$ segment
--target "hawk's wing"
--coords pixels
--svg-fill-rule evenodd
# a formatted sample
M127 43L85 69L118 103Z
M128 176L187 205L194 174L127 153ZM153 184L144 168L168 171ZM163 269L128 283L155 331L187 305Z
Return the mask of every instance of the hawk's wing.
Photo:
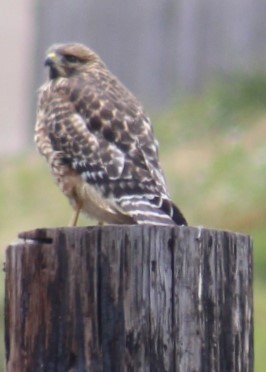
M112 105L112 97L106 90L104 97L98 95L94 84L92 88L94 92L93 99L90 99L90 91L84 90L84 95L76 102L71 101L75 88L71 88L70 79L64 79L64 85L55 83L49 93L40 105L43 114L38 116L44 117L46 121L47 134L54 150L62 153L62 158L88 182L98 185L107 180L114 181L120 180L126 183L139 183L145 181L141 186L144 194L152 187L152 192L167 194L164 179L158 163L157 147L149 121L142 112L134 116L122 111L122 103L118 112L114 103L112 108L114 113L112 119L107 118L106 107ZM92 108L97 100L102 107L101 111L91 114ZM95 125L98 120L98 127Z

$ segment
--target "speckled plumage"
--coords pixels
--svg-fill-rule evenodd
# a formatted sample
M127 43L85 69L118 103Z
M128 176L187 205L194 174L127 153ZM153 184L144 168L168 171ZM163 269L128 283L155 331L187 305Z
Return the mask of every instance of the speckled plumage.
M137 100L106 67L96 54L82 44L64 44L52 46L48 52L46 62L50 70L50 79L39 89L39 94L35 132L35 141L40 152L47 160L58 185L70 201L75 210L84 212L102 222L131 224L138 223L171 224L186 224L185 218L169 198L158 157L158 144L154 136L150 120L145 114L141 105Z

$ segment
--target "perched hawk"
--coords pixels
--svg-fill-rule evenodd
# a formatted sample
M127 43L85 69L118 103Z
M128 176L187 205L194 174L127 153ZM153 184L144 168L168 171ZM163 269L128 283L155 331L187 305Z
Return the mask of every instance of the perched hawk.
M39 90L35 140L40 153L47 159L57 183L76 211L71 224L76 225L80 210L102 222L118 224L146 224L167 225L172 224L185 225L186 221L182 214L170 199L158 158L158 144L154 136L150 120L145 114L141 105L137 100L107 68L98 55L84 45L72 43L52 46L48 51L45 63L49 68L49 80Z

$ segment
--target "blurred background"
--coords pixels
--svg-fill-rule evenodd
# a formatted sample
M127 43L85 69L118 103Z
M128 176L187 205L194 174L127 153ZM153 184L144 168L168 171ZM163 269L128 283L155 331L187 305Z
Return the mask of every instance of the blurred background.
M1 63L0 118L1 126L0 147L0 234L1 258L4 262L5 247L16 239L18 232L38 227L67 226L71 211L68 203L54 184L44 160L39 157L33 145L33 134L37 89L46 77L43 62L45 51L52 43L74 41L83 42L98 52L107 65L142 102L152 119L156 135L159 139L161 161L173 199L184 213L190 224L251 234L254 243L255 372L265 371L266 313L266 85L266 0L166 0L162 1L144 0L127 1L121 0L88 0L6 1L0 0L0 35ZM4 274L1 273L0 289L1 301L1 332L3 333ZM3 335L0 344L0 360L4 360ZM94 223L83 218L81 224Z

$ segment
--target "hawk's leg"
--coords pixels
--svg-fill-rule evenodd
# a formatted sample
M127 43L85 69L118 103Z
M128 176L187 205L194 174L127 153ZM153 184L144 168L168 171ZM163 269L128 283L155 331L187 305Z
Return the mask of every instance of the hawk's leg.
M79 216L81 208L80 204L79 206L78 204L74 211L74 214L73 214L69 223L69 226L72 227L76 226L77 224L77 223Z

